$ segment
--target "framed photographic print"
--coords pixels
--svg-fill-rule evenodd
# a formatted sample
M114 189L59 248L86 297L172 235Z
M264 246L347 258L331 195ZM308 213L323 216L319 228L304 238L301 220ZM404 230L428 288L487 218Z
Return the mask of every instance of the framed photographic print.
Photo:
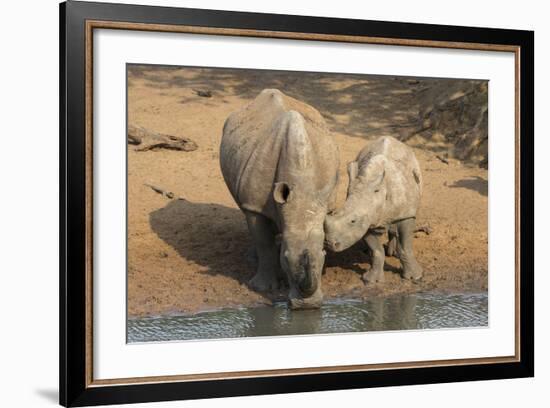
M533 157L534 33L525 31L67 1L60 6L60 147L61 151L60 356L60 404L78 406L522 377L534 376L533 317Z

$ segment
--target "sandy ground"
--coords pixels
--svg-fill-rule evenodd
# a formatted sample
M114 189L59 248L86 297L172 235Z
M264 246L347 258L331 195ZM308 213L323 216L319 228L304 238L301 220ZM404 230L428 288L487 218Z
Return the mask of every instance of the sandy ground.
M128 119L130 123L158 132L189 137L200 146L194 152L183 152L164 150L137 152L128 145L128 316L140 316L190 312L220 307L265 304L284 297L284 293L258 293L248 289L247 282L256 270L250 254L251 243L244 218L232 199L223 181L218 162L218 152L223 124L226 117L252 99L263 88L274 87L317 108L326 119L340 148L341 178L338 197L340 203L344 200L347 181L345 166L369 140L382 135L398 136L415 115L415 89L424 83L409 79L331 76L315 74L301 75L286 73L269 74L250 71L135 67L128 72ZM417 221L419 226L431 226L431 234L417 233L414 244L417 257L424 270L424 280L418 284L401 280L398 259L387 258L385 283L366 287L360 274L369 268L370 260L361 242L342 254L328 254L322 284L325 297L366 297L428 290L451 291L487 291L487 243L488 173L485 169L450 159L447 165L436 157L451 148L436 140L425 141L414 136L408 143L414 147L424 175L424 193ZM175 193L171 200L152 190L148 184ZM212 97L199 97L195 90L211 90Z

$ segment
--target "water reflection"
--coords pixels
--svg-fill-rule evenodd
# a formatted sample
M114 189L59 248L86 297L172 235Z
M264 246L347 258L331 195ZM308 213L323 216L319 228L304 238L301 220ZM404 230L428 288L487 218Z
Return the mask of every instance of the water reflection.
M285 304L277 304L273 307L264 307L228 309L198 313L194 315L135 319L128 320L128 342L170 341L178 340L224 338L354 332L465 327L487 326L488 322L488 301L487 294L442 294L426 293L369 299L365 301L355 300L343 300L327 301L320 309L294 311L287 308Z

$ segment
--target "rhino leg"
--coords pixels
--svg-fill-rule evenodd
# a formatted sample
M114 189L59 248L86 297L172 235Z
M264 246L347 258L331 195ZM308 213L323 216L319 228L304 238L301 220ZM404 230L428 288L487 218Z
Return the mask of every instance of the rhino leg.
M413 238L416 222L414 218L408 218L410 219L403 220L397 223L398 233L398 256L401 262L403 270L402 276L404 279L421 280L423 272L414 255L413 248Z
M367 283L380 282L384 282L384 269L385 255L383 246L380 241L381 233L377 231L370 230L366 235L364 239L371 253L372 264L370 269L362 275L363 280Z
M386 255L392 257L393 257L397 256L398 248L398 241L397 237L398 237L397 227L394 223L388 227L388 240L389 238L386 248Z
M278 273L279 275L279 254L275 240L275 232L272 222L264 216L250 211L245 211L248 228L254 242L258 259L257 271L255 275L249 282L250 287L259 291L271 291L279 289Z

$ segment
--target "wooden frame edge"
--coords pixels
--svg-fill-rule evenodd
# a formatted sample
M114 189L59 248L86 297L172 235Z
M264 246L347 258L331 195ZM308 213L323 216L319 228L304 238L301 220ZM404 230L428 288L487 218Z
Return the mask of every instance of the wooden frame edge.
M514 120L515 128L515 181L514 186L515 190L515 308L514 308L516 316L515 321L515 355L520 362L521 360L521 304L520 300L521 286L521 200L521 159L520 155L521 147L521 109L521 48L518 46L514 53L515 61L515 122Z
M86 24L86 74L85 98L86 100L85 124L86 128L85 135L86 153L86 177L85 181L86 187L86 230L85 234L86 244L86 258L85 273L86 295L86 339L85 384L87 388L93 383L93 30L92 26Z
M178 382L221 380L228 380L245 378L274 377L291 376L305 374L324 374L346 372L363 372L379 370L405 369L439 367L450 366L459 366L475 364L489 364L514 363L519 361L516 357L512 356L508 357L499 357L476 358L466 359L440 360L409 362L401 363L388 363L372 364L317 367L281 369L226 372L197 374L123 378L94 380L89 387L100 387L118 385L151 384Z
M86 388L93 388L117 385L150 384L180 382L297 375L380 370L420 368L480 364L517 363L521 361L520 351L521 347L520 338L520 210L520 167L519 163L520 141L520 55L521 47L517 45L507 45L476 43L400 39L380 37L337 35L260 30L223 28L141 23L134 23L100 20L86 20L85 28L86 46L86 212L86 359ZM515 328L515 356L462 359L377 364L317 367L236 372L195 374L166 376L124 378L93 380L93 263L93 231L93 78L93 32L95 28L196 34L321 41L438 48L444 48L502 52L513 52L515 57L515 147L516 151L515 170L516 177L515 196L516 232L515 309L516 313Z
M385 37L342 35L279 31L244 29L205 27L186 25L179 25L139 23L99 20L87 20L86 24L88 28L118 29L123 30L179 33L260 38L270 38L300 40L319 41L384 45L423 47L490 51L515 52L518 46L514 45L460 42L428 40L400 39Z

